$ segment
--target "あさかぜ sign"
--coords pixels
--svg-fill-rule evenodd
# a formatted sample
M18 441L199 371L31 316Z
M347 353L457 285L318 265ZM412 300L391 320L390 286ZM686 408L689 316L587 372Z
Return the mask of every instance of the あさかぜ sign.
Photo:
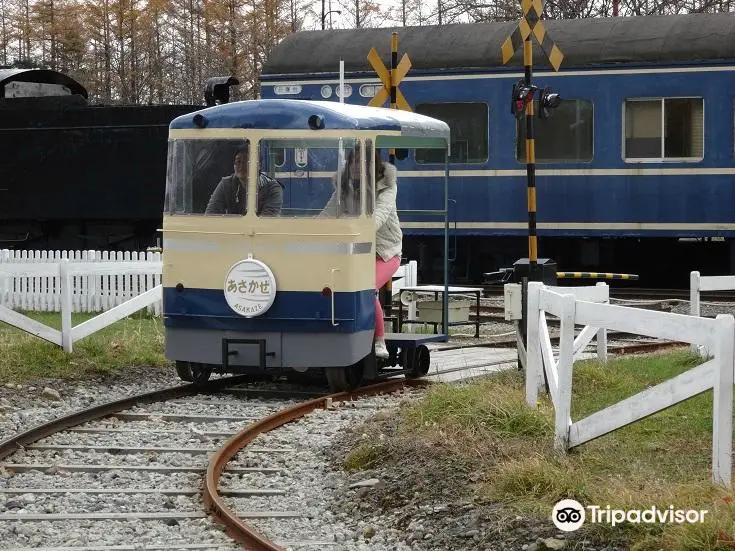
M233 311L245 317L254 317L265 313L273 304L276 294L276 280L271 270L262 262L252 258L248 258L233 265L227 274L224 285L224 292L227 303Z

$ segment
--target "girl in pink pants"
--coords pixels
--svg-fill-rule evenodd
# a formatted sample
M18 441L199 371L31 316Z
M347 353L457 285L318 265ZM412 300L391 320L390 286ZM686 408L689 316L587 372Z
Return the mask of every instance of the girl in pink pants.
M383 312L377 296L377 290L388 282L399 267L402 251L402 233L397 213L396 199L397 195L397 173L394 165L382 161L379 150L374 149L374 158L376 194L373 215L375 224L376 274L375 282L376 288L375 311L375 355L380 358L388 358L389 354L385 345ZM334 180L336 190L319 216L335 216L338 206L338 193L342 195L340 203L345 211L353 215L360 213L359 181L359 148L357 147L347 156L345 168L340 177L340 185L337 186L337 174Z
M384 327L383 311L378 296L378 290L391 280L392 275L396 272L400 265L400 256L395 256L386 262L378 256L376 258L376 291L375 304L376 308L375 321L376 328L375 331L375 348L376 356L384 358L388 358L388 352L385 343L384 336L385 332Z

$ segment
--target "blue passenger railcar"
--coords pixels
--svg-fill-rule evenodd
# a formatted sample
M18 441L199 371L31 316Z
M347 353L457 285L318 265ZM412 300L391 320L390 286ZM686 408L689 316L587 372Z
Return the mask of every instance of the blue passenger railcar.
M735 268L733 241L735 234L735 166L734 129L735 14L701 14L693 15L548 21L545 25L565 55L560 72L554 72L537 46L534 52L534 85L552 87L564 100L546 121L536 117L537 211L540 256L552 256L563 270L631 271L642 275L641 284L653 285L665 276L671 284L686 283L691 268L727 272ZM515 22L418 27L302 32L289 36L272 54L261 75L262 97L339 100L339 58L345 60L345 102L366 105L380 85L366 58L374 46L389 67L391 31L399 34L399 57L406 51L413 66L399 87L414 111L446 121L452 130L449 184L453 254L453 280L478 282L484 273L507 265L527 254L527 199L523 121L517 121L511 113L511 88L523 75L521 52L506 66L501 62L501 44L516 26ZM400 210L434 209L443 195L443 165L431 152L418 150L398 162ZM441 249L441 223L403 213L406 255L420 260L424 279L433 278L431 261ZM284 177L299 169L292 158L284 157L280 169Z

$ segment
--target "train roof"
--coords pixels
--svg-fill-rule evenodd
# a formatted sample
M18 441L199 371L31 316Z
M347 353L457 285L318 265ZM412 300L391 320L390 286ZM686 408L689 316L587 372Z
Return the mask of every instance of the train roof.
M272 52L262 71L264 81L270 75L329 73L338 72L340 57L344 62L346 72L374 72L367 60L367 54L374 46L386 64L390 61L391 32L397 32L399 39L399 58L405 51L410 56L413 70L435 70L461 68L489 68L502 66L501 45L517 26L517 21L432 26L306 31L297 32L286 37ZM567 20L544 20L544 26L565 56L561 68L622 64L686 62L735 59L735 13L595 18ZM542 68L551 67L534 39L534 66ZM508 65L517 67L524 64L520 47Z
M314 115L321 116L324 130L340 130L397 131L401 133L401 138L416 138L420 140L434 140L438 148L440 143L448 143L450 134L449 126L445 122L426 116L399 110L339 103L335 101L320 101L285 99L259 99L234 102L211 107L189 114L177 117L170 124L170 129L194 129L199 128L194 120L194 115L202 115L206 121L206 128L236 129L299 130L310 130L309 118ZM391 147L384 139L381 147ZM428 142L422 143L422 147L432 147ZM407 142L404 147L412 147Z
M67 88L71 95L80 95L86 99L88 98L88 93L85 87L71 77L62 73L53 70L45 69L9 68L0 68L0 98L4 96L5 86L12 82L20 82L44 84L53 84L63 86Z

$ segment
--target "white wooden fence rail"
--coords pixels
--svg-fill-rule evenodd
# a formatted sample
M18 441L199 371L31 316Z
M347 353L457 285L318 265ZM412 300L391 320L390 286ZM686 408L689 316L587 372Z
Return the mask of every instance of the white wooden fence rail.
M700 292L715 291L735 290L735 276L701 276L699 271L692 271L690 274L690 315L700 317L701 315L701 301ZM692 343L691 348L692 352L698 354L704 358L710 353L704 346L698 343Z
M532 407L536 407L536 392L538 388L538 373L545 370L555 411L555 450L565 451L660 411L713 388L713 443L712 478L714 483L731 488L732 451L733 373L735 366L735 318L731 315L719 315L714 319L596 303L578 299L567 289L551 289L538 282L529 282L528 290L527 373L527 396ZM571 421L572 374L575 324L611 329L629 333L690 343L701 343L714 353L714 357L705 363L575 422ZM558 316L562 323L558 359L553 358L545 321L545 312Z
M597 359L603 363L607 361L607 329L603 327L585 326L575 339L575 324L561 317L561 333L559 358L555 360L546 319L546 312L555 313L551 308L545 308L540 303L537 307L538 313L528 319L537 323L529 323L527 335L533 334L534 339L539 341L544 366L549 365L547 372L547 379L552 398L558 393L558 371L563 357L572 363L580 358L593 338L597 337ZM545 289L556 294L569 294L580 300L598 303L609 303L609 286L603 282L599 282L595 286L567 287L545 286ZM535 407L539 388L544 388L544 369L535 362L529 362L526 356L526 392L527 402ZM569 340L571 334L571 345Z
M81 271L72 274L72 312L100 312L105 311L152 289L161 284L161 253L126 251L26 251L0 250L0 266L11 264L29 266L57 265L62 259L78 264L89 263L107 263L121 267L132 262L137 263L144 262L149 263L150 269L128 274L116 269L101 272ZM5 271L0 275L0 305L15 310L61 312L61 288L58 268L44 273L18 269L13 272ZM162 304L160 300L148 306L149 312L157 316L161 313Z
M0 320L15 326L50 342L62 346L66 352L72 352L73 342L89 335L154 303L160 303L162 298L162 288L160 284L101 313L77 326L72 326L72 313L75 295L80 296L83 290L74 287L74 278L82 275L89 278L114 274L124 277L128 276L161 272L162 262L153 262L149 261L120 263L112 262L92 262L74 263L66 260L54 263L24 264L0 263L0 276L26 278L36 281L43 278L58 278L62 327L59 331L0 304Z

